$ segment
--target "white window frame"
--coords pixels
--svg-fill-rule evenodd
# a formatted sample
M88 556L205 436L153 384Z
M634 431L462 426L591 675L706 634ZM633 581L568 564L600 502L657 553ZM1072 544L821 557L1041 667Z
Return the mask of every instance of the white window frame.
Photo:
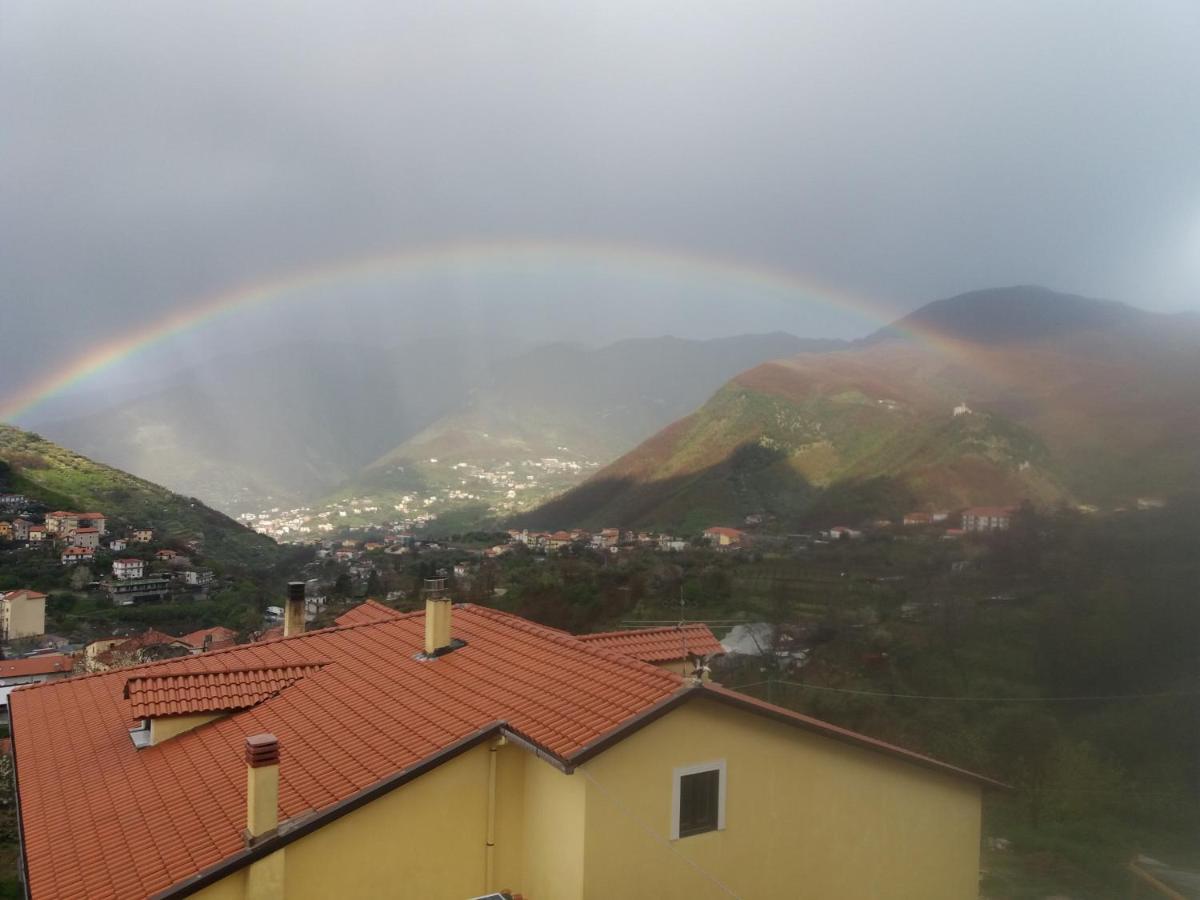
M670 825L670 840L680 840L680 823L681 781L682 777L712 771L718 771L718 794L717 831L726 830L726 802L727 774L725 758L693 765L674 768L672 782L672 801Z

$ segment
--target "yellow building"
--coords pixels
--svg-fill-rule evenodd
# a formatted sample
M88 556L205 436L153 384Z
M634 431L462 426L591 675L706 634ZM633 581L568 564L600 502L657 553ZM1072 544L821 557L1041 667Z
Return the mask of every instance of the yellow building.
M5 640L39 636L45 633L45 607L47 595L27 589L23 589L0 595L0 632Z
M502 612L433 598L424 613L382 617L237 648L15 691L11 703L23 847L31 896L203 897L218 900L395 896L461 900L508 888L531 900L751 898L895 898L960 900L977 894L981 791L995 784L980 776L601 648ZM108 809L117 797L121 814L62 817L63 804L89 810Z

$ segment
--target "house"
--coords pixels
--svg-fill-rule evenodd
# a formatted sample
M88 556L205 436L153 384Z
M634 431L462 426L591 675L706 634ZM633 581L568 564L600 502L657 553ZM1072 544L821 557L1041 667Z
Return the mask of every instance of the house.
M549 535L546 543L546 547L551 550L557 550L571 545L573 541L570 533L565 531L558 531Z
M226 627L218 626L199 630L183 636L178 640L192 648L192 653L203 653L227 648L237 644L237 632Z
M153 530L144 528L142 529L136 529L131 532L129 538L134 543L149 543L153 541Z
M122 558L113 561L112 568L112 572L114 577L121 580L138 579L143 577L145 564L143 560L135 558Z
M164 600L170 596L171 580L166 573L141 577L133 577L115 580L106 584L107 593L115 605L132 605L137 602L151 600Z
M50 653L19 659L0 659L0 724L9 725L8 705L10 693L17 687L69 677L73 672L74 659L69 655L57 653Z
M68 546L63 551L60 558L62 565L71 565L80 563L93 561L95 551L91 548L72 546Z
M988 532L1005 530L1009 528L1015 508L1011 507L975 507L965 510L962 514L961 527L964 532Z
M45 606L48 595L26 589L0 593L0 639L9 640L38 636L45 634Z
M37 525L30 525L26 532L28 541L33 542L41 542L45 540L48 533L45 526Z
M204 587L213 583L214 579L214 574L211 570L203 569L186 570L182 573L185 584L196 587Z
M24 518L18 517L12 521L12 539L18 541L29 541L29 529L35 526L33 522Z
M930 513L919 512L911 512L905 514L902 521L904 526L920 526L929 524L933 521Z
M77 514L62 510L46 513L44 518L47 534L61 534L65 536L68 532L79 525Z
M155 557L158 561L171 562L181 555L178 552L172 549L165 548L157 551L156 550Z
M123 551L127 548L127 541L122 538L112 538L109 542L109 547L110 551L118 552Z
M575 636L583 643L616 652L666 669L682 676L691 676L696 668L695 657L710 657L723 655L725 650L704 623L684 623L679 625L588 634Z
M80 896L250 898L256 900L404 896L455 900L513 888L532 900L634 897L679 900L715 896L714 884L743 897L811 897L957 899L978 893L981 791L1002 785L945 763L584 642L510 614L430 595L424 610L377 621L313 631L206 654L201 668L189 657L14 691L11 712L19 833L29 898ZM105 810L119 797L122 811L97 828L93 816L63 816L65 797L78 809Z
M826 536L831 540L851 540L861 538L863 533L862 531L850 528L846 526L834 526L826 531Z
M70 532L68 540L72 546L83 547L91 549L97 549L99 545L100 532L95 527L79 527Z
M356 549L345 547L340 547L334 551L334 556L337 561L342 562L346 562L354 559L359 555Z
M103 639L87 645L84 650L84 669L92 673L140 665L149 662L192 655L196 650L182 639L151 628L144 632L130 637Z
M604 528L597 534L593 536L592 541L595 546L601 549L616 548L620 543L621 536L619 528Z
M704 538L714 547L727 550L740 549L748 545L749 539L746 533L737 529L719 526L706 528L703 533Z
M13 537L13 531L12 524L7 521L0 521L0 540L10 541Z
M11 510L17 510L22 509L29 504L29 500L25 495L16 493L0 493L0 509Z

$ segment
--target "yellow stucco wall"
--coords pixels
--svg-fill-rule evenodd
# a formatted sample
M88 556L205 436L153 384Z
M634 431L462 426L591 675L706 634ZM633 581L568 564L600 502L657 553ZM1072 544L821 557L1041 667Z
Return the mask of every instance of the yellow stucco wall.
M221 717L223 713L197 713L153 718L150 722L150 739L152 745L157 744Z
M502 888L519 889L522 854L523 791L526 760L533 755L510 745L497 750L496 838L493 885L485 885L485 847L489 748L486 744L466 752L430 772L310 834L284 847L284 896L289 900L325 900L332 897L371 897L408 896L441 900L462 900ZM243 869L197 894L205 900L249 900L254 886Z
M960 900L977 896L981 797L978 787L873 752L858 749L707 700L696 700L660 719L585 765L574 777L587 783L584 900L630 896L685 900L728 897L717 881L742 898ZM674 768L724 759L727 772L726 830L670 841Z
M576 775L567 775L529 753L526 757L524 792L524 853L521 880L512 886L531 900L582 900L584 893L585 812L586 784Z
M432 900L459 900L508 887L532 900L599 900L614 897L697 900L728 897L717 881L742 898L958 900L977 896L980 790L969 783L702 699L688 703L633 735L568 776L520 746L506 745L497 750L495 850L491 883L485 881L488 745L478 746L412 782L286 846L283 896L290 900L342 897L418 896ZM726 830L669 841L674 768L722 759L727 771ZM200 893L205 900L250 900L252 881L243 870Z
M7 620L7 638L14 639L35 636L39 636L45 633L45 598L30 599L26 597L6 603L9 609Z

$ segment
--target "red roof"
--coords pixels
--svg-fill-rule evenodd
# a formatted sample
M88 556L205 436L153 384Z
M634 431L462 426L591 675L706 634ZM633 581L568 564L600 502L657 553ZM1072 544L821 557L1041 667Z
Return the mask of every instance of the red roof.
M75 530L75 534L80 534L99 533L97 528L91 527L81 527L76 529Z
M209 628L198 630L183 636L179 640L193 647L200 648L204 646L205 639L211 636L212 646L216 649L218 644L225 646L236 641L237 632L224 626L217 626Z
M396 610L372 599L368 599L363 603L352 608L335 619L335 623L339 626L357 625L393 619L403 615Z
M278 736L281 745L280 808L282 820L321 810L484 729L506 725L552 757L565 758L681 689L682 679L661 669L616 655L499 611L467 605L454 608L454 634L467 645L430 663L416 659L424 640L424 612L371 624L323 630L204 655L43 684L13 692L10 699L30 891L33 897L92 898L146 896L244 850L245 786L243 746L246 735L269 732ZM123 692L130 678L263 667L310 666L327 663L266 701L140 751L128 735L134 712ZM111 807L113 797L121 797L119 814ZM63 819L65 807L79 813Z
M731 537L740 539L745 537L745 532L733 528L721 526L716 526L705 529L705 534Z
M271 666L214 672L201 671L168 675L140 675L129 678L124 689L124 696L129 700L132 716L137 719L152 717L215 712L249 708L276 694L308 674L319 669L319 665Z
M724 654L724 650L707 626L701 623L689 623L682 626L671 626L599 633L577 636L579 640L591 645L603 647L646 662L655 663L686 659L689 654L708 655Z
M112 648L122 651L128 651L146 647L183 642L183 638L179 638L151 628L140 634L131 637Z
M32 600L46 599L47 595L28 589L21 589L6 593L0 592L0 597L7 601L14 601L23 599Z
M23 659L0 660L0 678L7 677L24 677L38 675L72 672L74 662L71 656L64 654L47 654Z
M418 659L424 638L424 612L356 626L326 629L207 654L21 688L9 696L28 889L34 898L118 898L149 895L177 885L194 885L196 873L224 862L235 866L249 863L243 833L246 814L244 744L246 736L268 732L279 737L280 755L280 820L319 821L349 797L437 764L450 752L503 730L566 768L581 764L636 729L692 698L711 698L849 743L881 750L942 772L985 782L980 776L712 686L687 685L678 675L495 610L463 604L454 608L453 633L466 644L434 661ZM151 747L135 748L128 729L144 698L158 704L160 688L170 694L166 702L214 704L234 691L241 671L303 669L304 675L257 703ZM283 846L305 832L283 828L267 841ZM218 673L209 683L198 673Z

